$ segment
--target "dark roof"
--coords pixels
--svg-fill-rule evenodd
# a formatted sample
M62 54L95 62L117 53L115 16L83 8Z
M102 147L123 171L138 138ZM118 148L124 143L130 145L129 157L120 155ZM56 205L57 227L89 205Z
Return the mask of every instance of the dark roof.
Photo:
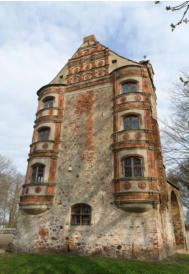
M172 186L178 190L180 190L179 187L168 180L167 179L167 183L168 183Z

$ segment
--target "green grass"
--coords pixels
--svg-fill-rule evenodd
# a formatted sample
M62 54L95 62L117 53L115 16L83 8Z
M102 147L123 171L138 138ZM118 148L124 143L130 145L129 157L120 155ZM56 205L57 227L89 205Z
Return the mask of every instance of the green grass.
M178 255L169 258L160 263L135 262L131 261L127 261L119 259L114 259L99 257L86 257L51 255L19 255L7 254L0 257L0 273L3 274L15 273L20 274L26 274L30 273L37 274L45 274L43 273L52 274L60 273L71 274L126 274L135 273L150 274L163 273L167 274L171 273L182 274L189 273L189 255Z

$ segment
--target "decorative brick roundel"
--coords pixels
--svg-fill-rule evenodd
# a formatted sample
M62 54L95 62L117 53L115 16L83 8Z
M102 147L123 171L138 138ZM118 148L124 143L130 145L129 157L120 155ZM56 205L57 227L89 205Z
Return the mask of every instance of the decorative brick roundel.
M135 98L136 101L141 101L141 96L140 95L136 95Z
M136 133L135 136L136 139L140 139L141 138L141 134L140 133Z
M119 100L123 103L126 101L126 97L123 97Z
M40 193L41 191L41 187L36 187L35 190L36 193Z
M139 181L138 186L140 189L145 189L146 187L146 183L144 182L140 182Z
M131 186L130 182L125 182L124 187L127 191L129 188L130 190Z
M46 143L44 144L43 144L42 148L45 149L46 149L48 148L48 144Z
M102 66L103 62L104 61L99 61L98 64L100 66Z
M77 68L73 71L76 73L78 73L79 69Z
M129 134L127 133L123 135L123 140L128 140L129 138Z

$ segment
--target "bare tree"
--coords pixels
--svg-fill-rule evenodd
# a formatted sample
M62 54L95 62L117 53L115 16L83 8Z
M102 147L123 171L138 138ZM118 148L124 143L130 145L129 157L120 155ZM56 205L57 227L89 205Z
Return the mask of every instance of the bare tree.
M163 122L163 128L162 130L164 142L163 143L163 149L165 160L167 165L170 166L177 164L181 164L185 163L186 164L189 160L189 75L183 74L180 78L180 82L174 85L172 92L171 100L174 111L171 120L168 122Z
M170 25L172 29L173 32L175 28L179 25L183 23L188 23L189 21L186 16L187 16L187 13L189 9L189 1L185 1L183 2L182 3L178 5L167 6L164 8L168 11L176 12L177 11L182 10L183 12L181 17L175 24L171 23L171 25ZM159 4L161 2L159 1L155 1L155 4Z
M163 150L165 163L168 168L168 178L171 182L179 187L181 194L181 199L185 208L185 219L187 224L189 224L189 75L183 72L179 82L173 86L171 100L174 111L171 120L168 122L163 122L164 127L162 128Z
M1 225L5 225L9 227L14 227L15 225L17 215L18 207L18 203L21 187L23 183L23 176L16 171L12 164L10 160L0 155L0 223Z

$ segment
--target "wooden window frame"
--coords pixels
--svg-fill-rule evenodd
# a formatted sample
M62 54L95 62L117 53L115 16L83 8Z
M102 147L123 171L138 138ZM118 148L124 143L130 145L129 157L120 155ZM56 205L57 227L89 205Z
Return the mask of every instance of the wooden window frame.
M32 166L31 181L31 183L43 183L44 181L44 176L45 166L42 164L37 164L33 166ZM41 169L42 167L42 176L41 176L40 172L41 173L40 167ZM37 171L34 171L35 170Z
M125 82L123 82L121 83L122 87L122 94L134 93L138 92L138 85L137 81L133 80L129 80ZM128 86L134 84L136 85L136 90L134 91L131 90L131 87ZM124 86L126 86L127 84L128 88L128 91L124 92Z
M54 97L46 97L45 99L44 97L43 104L43 108L46 109L53 108L54 106Z
M75 204L77 205L73 205L71 209L71 225L75 226L82 225L90 225L91 223L91 206L90 206L87 204ZM88 218L88 223L86 223L84 222L84 218L88 217L86 218ZM84 212L84 209L88 209L89 212ZM74 211L75 209L75 213Z
M128 156L130 157L126 157L122 159L123 171L125 179L126 178L137 178L145 176L143 174L144 167L143 169L143 159L137 156ZM126 167L131 169L131 176L126 176ZM135 168L140 168L140 174L142 175L136 176L135 172ZM131 164L126 165L125 163L127 159L130 159L131 163ZM138 164L134 163L134 159L140 160L140 164Z
M48 127L42 127L44 128L39 128L38 131L38 140L36 141L48 141L49 139L50 132L50 128ZM45 136L44 132L45 132L48 131L48 136Z
M126 116L123 116L123 128L124 130L135 129L139 129L140 127L140 117L138 115L130 114ZM138 119L138 127L136 128L133 127L133 123L132 119L133 117ZM128 119L129 119L129 128L125 128L125 120Z

